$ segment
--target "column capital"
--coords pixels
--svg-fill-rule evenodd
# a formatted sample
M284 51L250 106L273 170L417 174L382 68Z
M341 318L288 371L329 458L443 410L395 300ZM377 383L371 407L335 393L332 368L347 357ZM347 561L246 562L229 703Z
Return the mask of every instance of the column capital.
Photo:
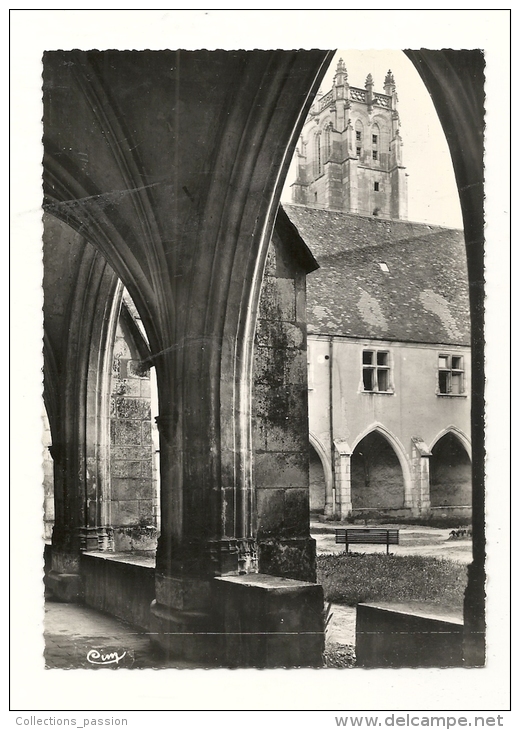
M163 415L158 415L155 419L159 432L160 436L169 442L173 440L175 432L175 427L178 420L176 414L167 414Z

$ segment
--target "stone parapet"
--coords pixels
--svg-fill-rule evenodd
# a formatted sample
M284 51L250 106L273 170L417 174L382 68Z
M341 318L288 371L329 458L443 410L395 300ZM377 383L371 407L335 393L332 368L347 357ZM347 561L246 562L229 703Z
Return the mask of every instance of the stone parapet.
M215 578L214 591L221 614L222 627L225 633L224 657L226 666L246 668L307 667L319 667L323 665L324 635L324 612L323 591L320 585L262 574Z
M440 610L437 605L407 603L403 604L358 604L356 619L356 661L358 666L369 668L402 667L459 667L463 665L462 652L463 626L462 609L458 612Z

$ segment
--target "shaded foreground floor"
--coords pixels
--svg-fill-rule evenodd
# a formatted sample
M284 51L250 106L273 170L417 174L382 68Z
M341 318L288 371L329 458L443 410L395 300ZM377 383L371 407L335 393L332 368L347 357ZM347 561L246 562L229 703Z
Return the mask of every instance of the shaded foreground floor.
M167 662L153 650L148 634L134 628L122 621L82 605L47 601L45 607L44 633L45 641L44 660L47 669L109 669L124 668L128 669L163 668L196 668L200 666L181 661ZM354 653L355 635L355 608L333 605L331 611L333 615L328 628L326 638L326 656L328 666L344 666L350 664Z
M134 628L114 617L108 616L91 608L76 604L47 601L45 605L44 633L45 643L44 657L46 668L75 669L99 669L132 668L136 669L153 668L193 668L196 666L185 662L168 663L153 651L149 636L144 632Z

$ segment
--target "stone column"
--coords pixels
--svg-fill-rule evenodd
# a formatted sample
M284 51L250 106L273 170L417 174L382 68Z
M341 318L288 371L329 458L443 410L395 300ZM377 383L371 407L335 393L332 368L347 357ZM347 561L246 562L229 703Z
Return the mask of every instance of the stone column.
M54 464L54 488L55 520L52 537L51 568L45 584L60 600L75 600L82 595L79 561L81 551L98 549L104 538L98 507L105 481L108 443L104 433L108 431L107 378L106 357L118 278L102 256L62 222L46 215L44 231L44 325L45 379L44 390L52 437L51 453Z
M430 513L430 484L429 469L431 453L423 439L420 437L412 437L412 513L416 516L422 516L427 517Z
M339 511L339 517L342 521L352 514L351 487L351 450L348 444L342 441L335 441L334 446L336 493L336 500Z

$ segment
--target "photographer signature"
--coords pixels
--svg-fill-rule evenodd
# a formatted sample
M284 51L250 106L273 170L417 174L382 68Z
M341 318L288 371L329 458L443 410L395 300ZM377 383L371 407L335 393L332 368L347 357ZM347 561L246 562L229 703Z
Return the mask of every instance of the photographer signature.
M118 664L124 657L126 654L126 650L120 655L116 652L112 652L104 654L95 649L93 649L88 652L87 657L87 661L93 664L99 665Z

